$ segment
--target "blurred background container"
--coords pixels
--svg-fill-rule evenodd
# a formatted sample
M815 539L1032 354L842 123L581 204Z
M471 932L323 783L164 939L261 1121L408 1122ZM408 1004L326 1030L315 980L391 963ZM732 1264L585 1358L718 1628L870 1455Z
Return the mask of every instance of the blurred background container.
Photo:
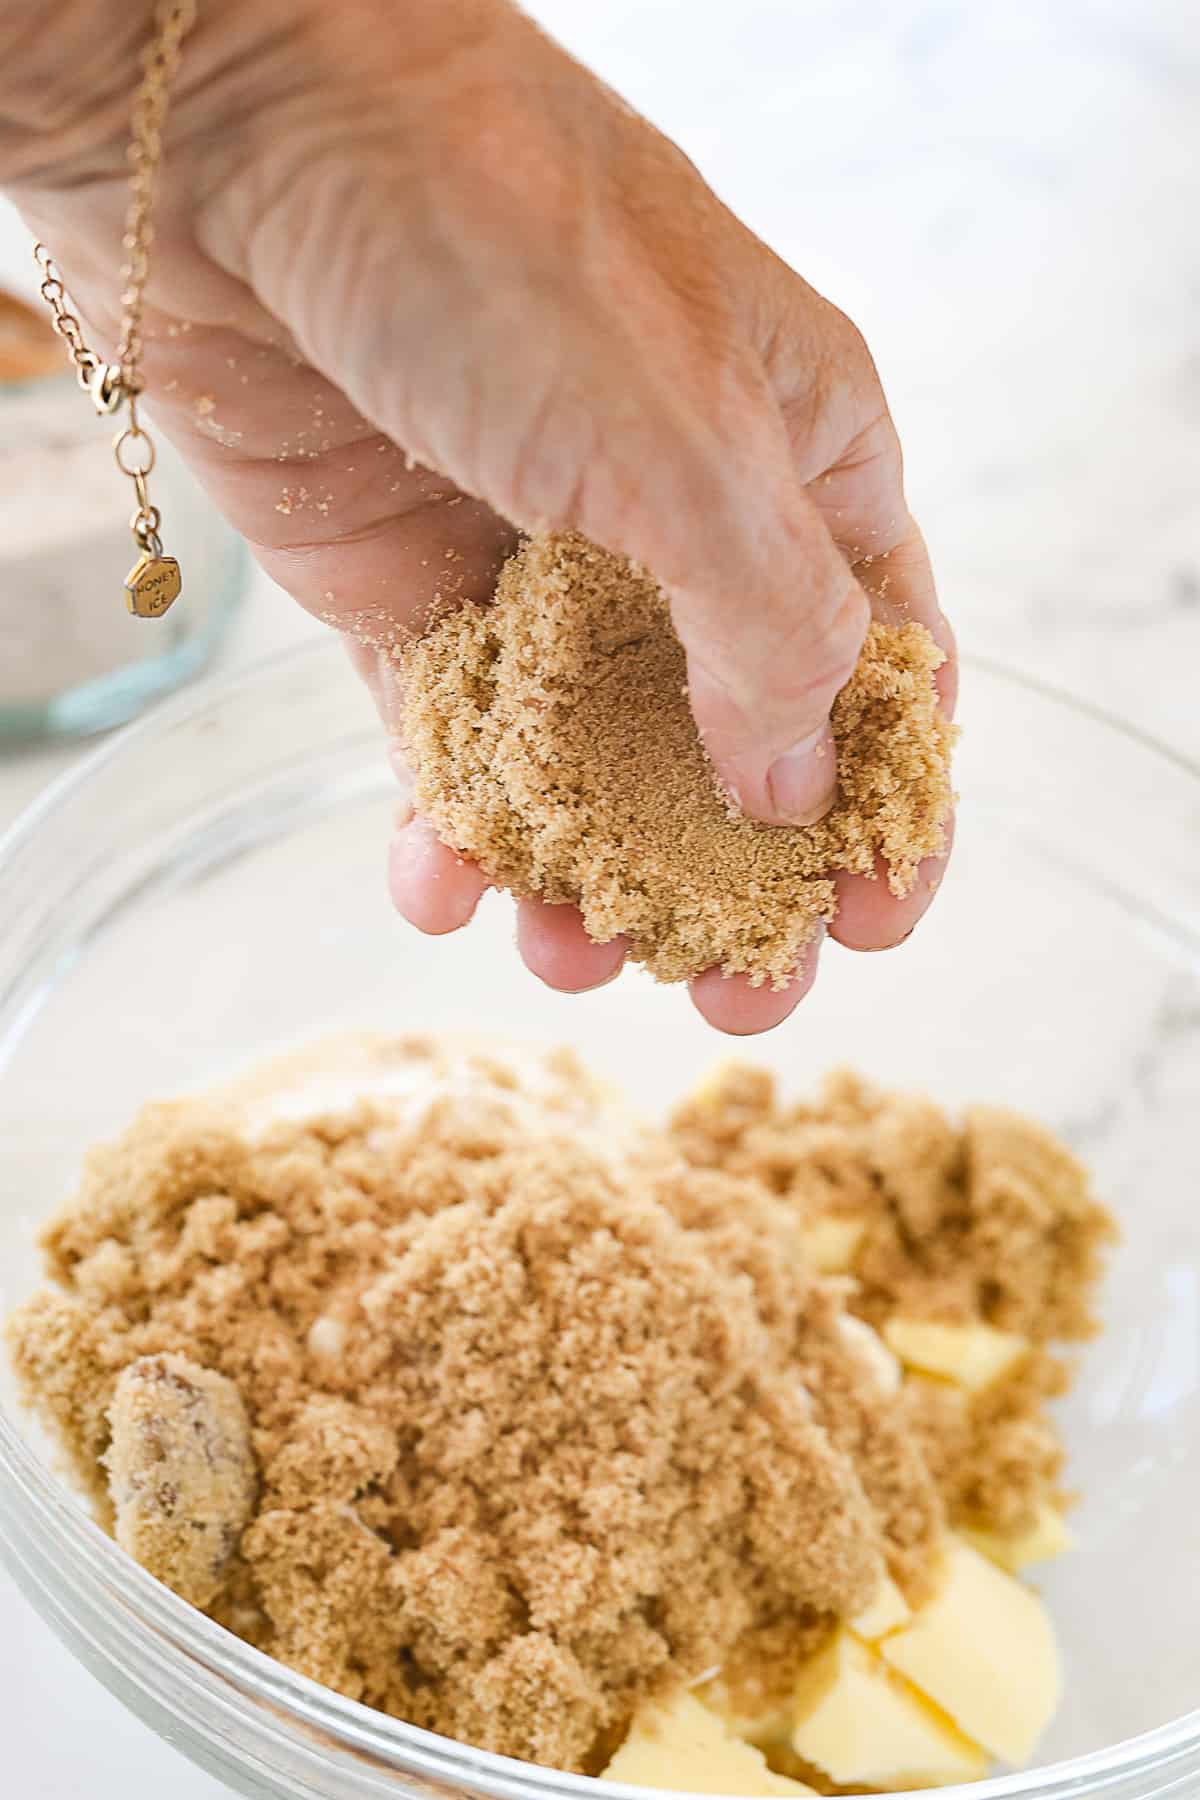
M180 599L162 620L142 621L126 611L123 581L136 553L127 523L132 507L129 482L116 469L111 450L114 422L100 419L66 363L66 354L46 320L0 286L0 747L49 737L85 735L125 721L208 664L245 586L247 556L239 539L218 517L169 445L158 439L153 494L168 524L169 549L181 562L186 583Z

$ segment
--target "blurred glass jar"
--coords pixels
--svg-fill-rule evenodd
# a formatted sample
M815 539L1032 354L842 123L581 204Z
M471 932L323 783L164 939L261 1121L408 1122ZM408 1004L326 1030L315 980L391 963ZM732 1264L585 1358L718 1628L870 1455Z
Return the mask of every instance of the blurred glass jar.
M249 561L242 542L216 512L160 433L152 496L163 512L168 551L180 561L184 584L181 598L159 621L134 618L125 607L124 579L136 554L128 523L132 507L130 484L117 470L111 453L114 421L99 419L65 363L65 351L46 322L23 303L0 292L0 745L51 737L89 734L123 722L203 668L217 646L245 588Z

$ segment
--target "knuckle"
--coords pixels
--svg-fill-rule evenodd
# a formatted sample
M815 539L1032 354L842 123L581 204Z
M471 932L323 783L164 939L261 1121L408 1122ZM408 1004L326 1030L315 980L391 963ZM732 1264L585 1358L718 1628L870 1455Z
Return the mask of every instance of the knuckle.
M882 422L890 427L890 418L878 372L863 334L849 317L824 299L814 298L815 312L808 314L779 373L780 399L803 480L808 481L842 460L848 448Z
M860 585L847 575L847 584L840 598L834 601L825 619L822 638L829 669L829 677L839 688L849 678L857 662L870 621L869 600Z
M869 621L869 604L863 591L843 567L842 580L824 585L810 606L795 611L790 630L774 646L767 666L781 704L792 709L830 699L849 679L857 663Z

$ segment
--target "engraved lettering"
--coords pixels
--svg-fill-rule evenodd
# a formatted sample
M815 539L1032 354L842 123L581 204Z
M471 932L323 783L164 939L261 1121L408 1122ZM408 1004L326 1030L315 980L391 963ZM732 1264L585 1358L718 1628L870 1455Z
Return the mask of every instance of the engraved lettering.
M139 617L156 618L165 613L181 591L181 578L178 563L174 558L154 557L147 552L132 569L126 581L127 604L130 611Z

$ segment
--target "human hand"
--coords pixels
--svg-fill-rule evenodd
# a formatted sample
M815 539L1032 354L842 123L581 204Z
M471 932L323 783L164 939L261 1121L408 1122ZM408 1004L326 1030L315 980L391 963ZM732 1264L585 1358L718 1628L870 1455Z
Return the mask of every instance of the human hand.
M386 0L344 0L335 11L312 0L211 0L186 51L158 211L145 368L151 408L272 575L304 605L346 633L387 726L399 723L393 650L438 596L485 601L518 524L576 529L650 566L664 585L687 657L693 710L715 766L746 812L776 823L812 821L827 808L835 775L827 715L855 662L869 616L918 619L951 655L940 676L946 710L954 704L953 648L919 532L904 503L899 445L870 355L855 328L759 242L716 200L684 157L502 0L414 0L401 19ZM101 340L115 338L126 118L145 21L115 10L104 66L72 54L71 33L94 34L96 8L77 1L45 23L29 0L7 0L0 26L17 17L16 53L0 60L0 174L58 258L78 306ZM468 923L487 881L415 820L403 822L391 850L396 905L421 930L444 933ZM618 972L622 944L592 945L572 909L519 902L517 939L528 967L555 987L579 991ZM929 902L943 858L899 901L881 883L842 877L831 936L854 949L884 948L905 938ZM816 975L816 946L780 994L708 971L691 988L710 1023L735 1033L765 1029L790 1013ZM94 92L67 92L71 70L86 70Z

